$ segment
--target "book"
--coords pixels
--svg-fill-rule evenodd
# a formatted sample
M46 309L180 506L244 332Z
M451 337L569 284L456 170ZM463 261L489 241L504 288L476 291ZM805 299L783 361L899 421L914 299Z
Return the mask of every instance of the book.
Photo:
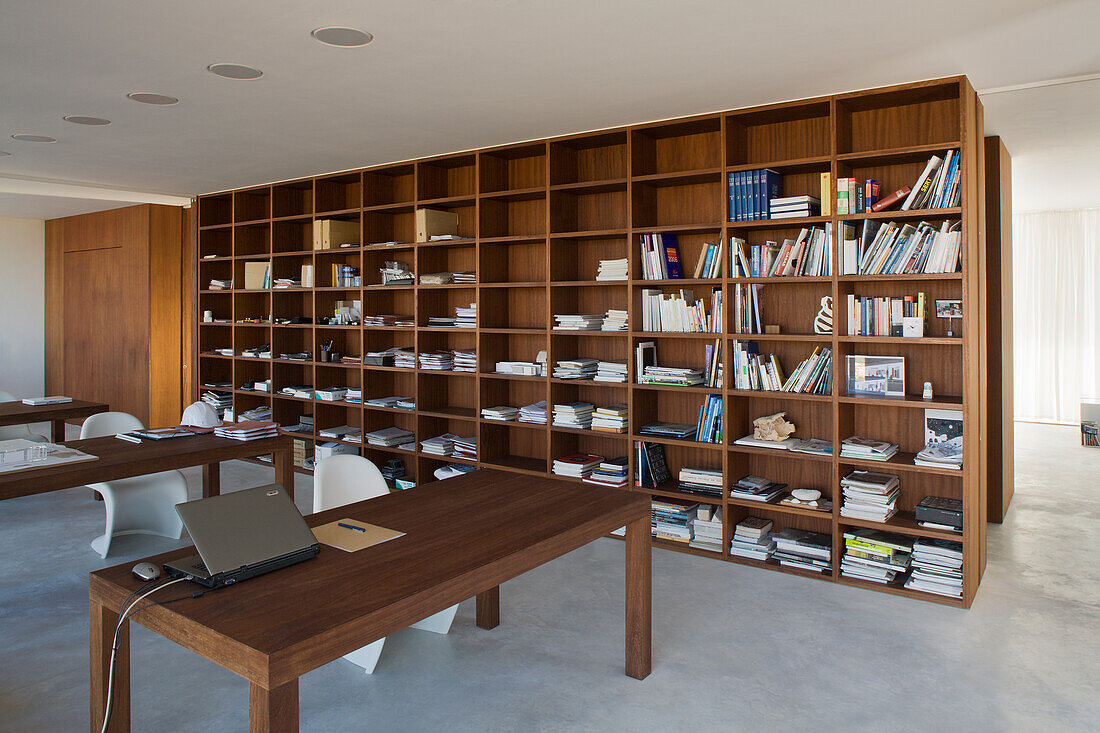
M908 186L904 186L899 189L879 200L871 207L871 212L877 212L885 210L896 204L909 194L912 189Z

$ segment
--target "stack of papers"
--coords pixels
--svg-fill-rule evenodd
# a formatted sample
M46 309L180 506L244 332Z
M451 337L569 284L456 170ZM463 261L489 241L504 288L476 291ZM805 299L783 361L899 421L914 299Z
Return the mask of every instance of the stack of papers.
M547 404L545 400L520 407L518 422L545 425L547 421Z
M477 308L476 303L470 303L468 307L455 307L454 327L467 328L473 329L477 327Z
M449 478L463 475L477 469L473 466L462 464L449 464L434 470L433 475L439 480L443 480Z
M249 441L272 437L276 437L278 433L278 424L268 420L247 420L230 425L223 425L215 428L214 432L216 436L242 441Z
M367 399L364 404L376 407L395 408L397 407L397 402L403 398L396 396L389 396L385 397L378 397Z
M553 330L567 330L571 331L588 330L601 330L604 320L604 315L555 315L554 318L559 322L554 326Z
M954 469L961 470L963 456L961 444L954 442L928 443L914 458L914 464L928 467Z
M500 421L516 421L519 414L519 409L509 406L497 406L493 407L482 408L481 413L482 418L489 420Z
M394 360L394 367L412 369L416 367L416 356L414 351L407 349L396 349L391 352Z
M334 386L327 388L318 388L315 393L317 400L326 401L339 401L343 400L347 393L347 388Z
M416 406L415 399L411 397L404 397L399 399L395 406L399 409L410 410L415 410Z
M599 361L597 367L597 372L593 381L600 382L625 383L627 379L627 364L613 362Z
M453 452L453 442L461 437L450 433L446 433L420 442L422 452L440 456L450 456Z
M788 528L780 532L771 534L777 548L772 556L783 566L807 571L823 573L831 571L831 539L830 535Z
M953 597L962 597L962 571L963 561L962 544L948 540L921 538L914 543L911 559L912 572L905 584L906 588Z
M618 310L610 309L607 313L604 319L601 330L604 331L626 331L628 315L626 310Z
M451 370L453 365L453 353L450 351L439 350L431 352L421 352L419 355L420 368L426 370L438 370L440 371Z
M840 456L864 460L887 461L898 452L899 446L885 442L872 440L858 436L852 436L842 440Z
M472 284L476 283L476 275L472 272L451 272L453 282L456 284Z
M410 450L415 442L415 437L413 433L407 430L396 427L391 427L367 433L364 436L370 445L389 447L400 447L409 446Z
M693 439L698 427L694 424L684 424L656 421L647 423L640 428L639 434L650 435L667 438L686 440Z
M237 418L238 422L259 421L269 421L271 416L271 408L267 406L261 406L245 411L239 414Z
M440 272L438 273L429 273L421 275L421 285L442 285L449 284L453 281L453 276L451 272Z
M382 314L374 315L363 315L363 326L382 327L411 326L414 320L412 315Z
M453 456L457 458L461 458L473 461L477 459L477 436L467 438L461 437L457 437L452 441L453 445Z
M621 281L627 279L628 260L625 258L620 259L606 260L599 260L596 281Z
M558 361L553 372L553 377L559 379L592 379L598 371L598 361L594 359L582 358L577 359Z
M541 376L542 372L542 365L536 362L514 361L500 361L495 363L495 372L499 374L514 374L528 376Z
M752 474L739 479L730 489L730 498L765 503L772 501L783 494L786 484L773 482L767 479Z
M555 404L553 408L553 426L588 430L591 426L594 405L586 402L574 402L570 403Z
M864 471L854 471L840 481L844 500L840 512L840 516L881 522L885 522L896 513L896 502L900 492L898 476L894 475Z
M343 425L322 429L318 433L319 437L337 440L343 440L351 442L361 442L360 436L361 432L360 428L355 427L348 425Z
M427 327L440 328L451 328L455 326L454 318L445 316L430 316L427 323Z
M453 350L452 355L453 371L460 372L476 372L476 353L473 351L467 351Z
M344 401L354 404L361 404L362 400L362 390L359 388L348 387L344 397Z

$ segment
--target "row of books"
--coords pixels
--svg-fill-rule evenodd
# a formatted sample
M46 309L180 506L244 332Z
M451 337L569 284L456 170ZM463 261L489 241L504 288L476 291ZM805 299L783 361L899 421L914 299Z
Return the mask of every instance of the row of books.
M723 377L721 340L716 339L714 344L708 344L704 351L704 370L674 367L662 367L657 364L656 344L652 342L640 342L635 347L635 378L638 384L654 384L668 386L692 386L701 385L721 389Z
M746 284L736 283L734 287L734 299L733 332L746 334L763 333L758 284Z
M901 210L916 210L954 207L959 205L961 194L959 162L960 150L954 149L946 152L944 156L932 155L902 205Z
M332 263L332 282L334 287L360 287L362 284L359 268L351 265ZM283 279L276 279L273 286L277 288L284 287L300 287L302 283L301 279L288 278Z
M708 395L700 409L694 438L697 442L716 443L723 443L723 398L719 395Z
M729 173L727 177L728 197L728 221L744 221L763 220L772 218L770 209L772 200L779 198L782 190L782 176L776 171L769 169L756 169Z
M679 250L676 236L671 234L640 234L641 261L643 279L650 280L679 279L683 277Z
M828 223L823 227L802 228L796 238L783 240L782 244L770 240L764 244L750 245L742 238L730 237L730 256L733 277L778 277L793 276L806 277L829 276L833 273L832 226Z
M832 350L825 347L816 347L809 357L801 362L787 379L775 354L762 355L756 342L735 341L732 345L734 376L734 388L741 390L774 391L827 395L832 393Z
M938 228L926 222L914 224L865 220L860 234L856 236L854 227L846 227L840 255L840 275L927 274L959 272L961 248L961 221L944 221Z
M664 293L658 290L646 289L641 292L642 330L649 332L687 332L720 333L723 329L723 297L721 288L714 288L708 300L696 299L692 290L681 289L678 293Z
M847 309L848 335L865 336L923 337L923 322L925 318L927 298L923 291L914 296L890 297L869 297L852 294L847 295ZM922 323L918 324L905 319L916 319Z

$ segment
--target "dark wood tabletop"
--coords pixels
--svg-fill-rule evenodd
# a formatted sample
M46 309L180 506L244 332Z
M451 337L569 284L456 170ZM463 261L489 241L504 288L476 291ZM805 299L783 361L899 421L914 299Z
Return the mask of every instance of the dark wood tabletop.
M293 440L286 435L254 441L242 441L217 437L210 433L191 436L156 441L146 440L139 444L122 440L112 436L64 442L64 445L98 457L94 460L0 474L0 500L48 492L66 488L200 465L204 466L204 496L219 493L217 465L221 461L273 454L277 480L293 495Z
M268 713L288 703L273 696L275 690L294 699L293 728L278 724L279 729L297 730L297 678L302 674L470 597L478 596L478 625L490 629L499 619L498 585L627 524L627 673L640 678L649 674L649 588L650 504L648 496L615 489L483 469L465 475L308 516L311 527L348 517L407 533L402 537L351 554L322 544L317 558L192 599L141 611L133 620L250 680L252 693L269 701ZM132 561L90 574L93 660L101 659L121 603L139 584L130 572ZM157 564L195 552L190 548L148 558ZM165 596L180 595L197 586L184 582L164 591ZM96 677L106 669L93 661L93 704L96 708Z
M52 425L52 441L57 442L65 441L64 428L66 420L83 418L109 411L109 406L103 403L75 400L68 402L48 405L32 406L19 401L0 402L0 426L50 421Z

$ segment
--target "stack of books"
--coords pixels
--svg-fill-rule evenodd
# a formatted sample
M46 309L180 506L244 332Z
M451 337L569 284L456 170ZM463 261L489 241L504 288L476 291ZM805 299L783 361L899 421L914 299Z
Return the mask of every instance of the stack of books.
M653 498L652 503L651 532L655 538L685 545L689 544L692 538L691 523L697 516L698 503L683 499L673 498Z
M476 284L476 274L473 272L459 271L451 273L453 282L456 284Z
M477 308L476 303L470 303L468 307L455 307L454 327L465 328L473 329L477 327Z
M592 425L594 405L586 402L557 403L553 407L553 426L589 430Z
M905 583L905 588L952 597L961 598L963 590L963 549L961 543L940 539L920 538L913 545L910 576Z
M627 331L628 312L624 310L609 309L604 317L601 329L603 331L610 332Z
M604 315L559 315L555 314L554 318L558 321L552 330L567 331L576 331L601 330L604 320Z
M404 478L406 474L406 470L403 460L399 458L390 458L385 464L380 467L380 472L386 480L388 485L392 488L402 488L396 484L397 479Z
M620 281L627 280L628 259L622 258L623 259L603 260L599 260L596 281Z
M527 405L520 407L518 422L525 423L546 425L547 419L547 402L543 400Z
M382 285L412 285L414 281L412 272L406 263L393 261L386 261L380 271L382 278Z
M477 460L477 436L471 437L457 437L452 440L453 451L452 455L457 458L461 458L473 461Z
M414 369L416 365L416 353L410 349L397 349L392 352L394 363L394 367L401 368Z
M587 477L603 462L604 458L600 456L580 453L576 453L553 460L552 472L557 475L579 478L583 479Z
M886 533L870 529L854 528L843 532L845 546L841 564L841 575L881 584L890 584L908 571L913 544L912 538Z
M276 278L273 282L273 289L289 289L301 287L301 278ZM337 277L336 287L358 287L357 283L354 285L350 282L346 283L340 282L344 274L342 270ZM355 271L349 276L348 280L359 280L357 268L350 268Z
M455 321L454 317L442 316L429 316L426 326L430 328L451 328L455 327Z
M317 400L333 402L343 400L347 392L347 388L338 386L331 386L333 387L319 388L315 389L315 397Z
M416 406L415 399L411 397L403 397L399 399L395 405L396 408L406 410L415 410Z
M440 435L421 441L420 445L423 452L433 455L442 456L450 456L453 452L453 442L461 437L451 433L445 433Z
M626 433L628 428L628 407L624 404L614 404L597 408L592 414L591 429L598 432L619 433Z
M246 419L236 423L215 427L214 434L219 437L228 438L240 441L251 441L278 436L278 424L266 419Z
M787 528L777 533L771 534L776 546L773 556L783 566L812 572L825 573L831 572L831 539L829 535L791 528Z
M362 392L361 388L348 387L344 397L344 401L351 404L362 404Z
M718 499L722 499L723 487L722 471L718 469L708 469L681 467L678 476L678 490L685 493L700 495Z
M374 407L391 408L397 408L397 402L403 398L396 396L386 396L384 397L377 397L369 398L363 402L365 405Z
M627 364L613 362L599 361L597 364L597 371L593 381L600 382L623 383L627 382Z
M772 521L756 517L749 516L736 525L729 554L763 562L770 558L776 547L771 535Z
M233 398L231 394L211 391L207 390L202 393L201 400L212 407L219 418L223 418L226 409L232 407Z
M738 480L730 489L730 498L763 503L771 502L783 494L787 484L774 482L765 478L753 475L747 475Z
M421 352L419 355L419 361L420 369L438 371L447 371L452 369L453 365L453 353L448 350L438 350L431 352Z
M840 512L841 516L884 523L896 513L896 502L900 492L898 476L866 471L854 471L840 481L844 500Z
M808 217L820 215L820 200L814 196L806 195L798 195L771 199L769 203L769 219L778 219Z
M366 433L364 435L369 445L389 447L403 447L408 445L411 450L415 443L415 437L413 432L400 428L396 426Z
M718 507L703 504L698 507L695 519L691 521L692 538L689 543L690 547L714 552L721 553L723 544L722 509Z
M481 413L482 418L489 420L507 422L516 421L519 414L519 409L511 406L497 406L482 408Z
M639 433L643 435L650 435L669 439L688 440L692 439L696 431L696 425L692 424L685 424L657 421L644 424L639 430Z
M318 432L319 437L335 440L340 440L357 443L361 442L361 429L346 424L322 429Z
M452 370L458 372L476 372L476 352L470 351L452 350Z
M722 423L723 425L723 400L721 395L708 395L704 403L700 408L695 437L696 442L721 443L723 439Z
M628 482L628 460L625 456L603 460L583 481L590 483L618 488L625 487Z
M899 445L873 440L859 436L850 436L842 441L840 455L843 457L886 462L898 452Z
M947 442L933 443L926 444L924 448L915 455L913 462L917 465L929 467L961 470L963 458L963 451L961 443L951 441Z
M232 288L232 280L224 279L211 279L208 286L208 290L227 290Z
M671 386L695 386L703 383L703 371L694 369L654 366L645 366L643 372L638 378L638 384L653 384Z
M598 363L597 359L581 358L557 361L552 376L557 379L562 379L583 380L592 379L596 374L598 370Z
M271 417L271 408L268 406L259 406L255 408L241 412L237 417L237 422L256 421L269 421Z

